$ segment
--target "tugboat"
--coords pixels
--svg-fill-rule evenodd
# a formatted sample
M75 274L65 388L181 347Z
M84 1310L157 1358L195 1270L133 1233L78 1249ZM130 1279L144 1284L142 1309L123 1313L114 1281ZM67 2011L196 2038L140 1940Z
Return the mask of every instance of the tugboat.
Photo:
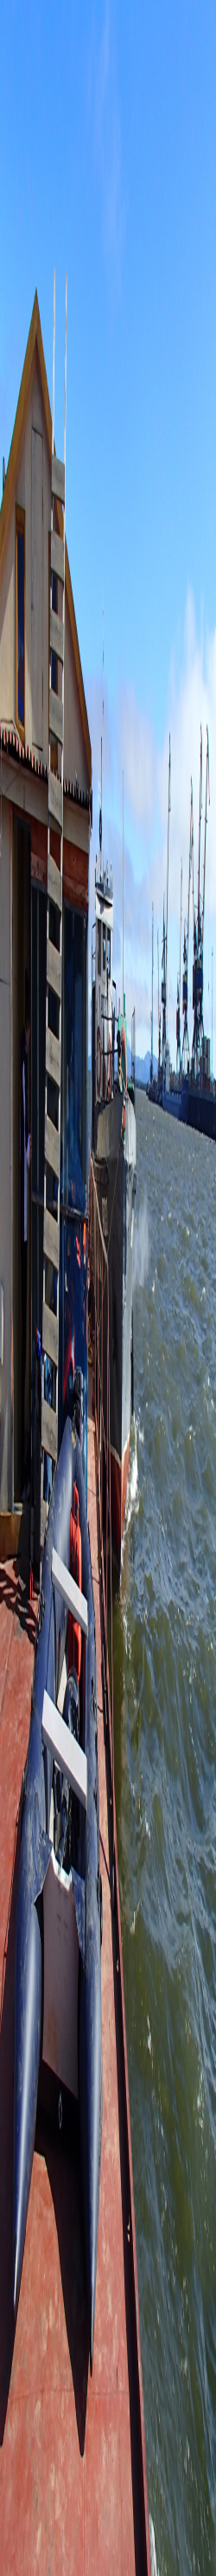
M102 811L100 806L99 838L100 850L95 869L95 919L92 934L92 1147L100 1217L108 1259L109 1283L110 1423L112 1541L120 1570L122 1541L129 1467L131 1410L133 1406L133 1330L132 1275L134 1208L136 1185L135 1050L135 1011L132 1018L131 1041L131 1075L127 1075L127 1027L124 991L122 1008L116 1013L116 990L112 970L113 944L113 884L102 858ZM103 1395L104 1417L106 1422L106 1349L104 1332L103 1341Z

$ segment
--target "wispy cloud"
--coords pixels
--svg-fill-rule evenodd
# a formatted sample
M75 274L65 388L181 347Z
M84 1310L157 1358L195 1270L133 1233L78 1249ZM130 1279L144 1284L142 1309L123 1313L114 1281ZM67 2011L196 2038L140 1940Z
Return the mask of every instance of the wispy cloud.
M94 30L91 51L91 76L90 83L95 159L99 180L103 248L110 277L118 290L120 284L121 266L125 224L125 212L122 167L122 149L117 67L117 57L113 0L105 0L99 44Z

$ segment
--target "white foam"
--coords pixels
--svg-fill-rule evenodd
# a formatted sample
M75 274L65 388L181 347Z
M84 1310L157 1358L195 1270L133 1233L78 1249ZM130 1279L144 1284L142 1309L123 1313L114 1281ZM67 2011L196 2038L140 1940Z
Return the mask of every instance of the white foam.
M156 2556L155 2541L154 2528L152 2518L150 2514L149 2519L150 2549L151 2561L151 2576L157 2576L157 2565Z
M149 1260L149 1231L147 1199L145 1194L143 1203L140 1208L139 1212L138 1219L135 1218L133 1249L133 1288L138 1287L143 1287L148 1274Z
M131 1457L131 1472L129 1482L130 1480L130 1498L131 1510L136 1499L138 1481L138 1469L137 1446L137 1436L136 1423L134 1423L135 1438L135 1442Z
M124 1527L121 1552L121 1562L123 1563L124 1550L126 1537L129 1529L133 1512L136 1508L138 1487L138 1466L137 1443L137 1430L134 1416L131 1424L130 1445L130 1451L129 1472Z
M136 1922L140 1910L141 1899L139 1898L137 1907L134 1911L133 1919L130 1926L130 1932L133 1937L135 1933Z

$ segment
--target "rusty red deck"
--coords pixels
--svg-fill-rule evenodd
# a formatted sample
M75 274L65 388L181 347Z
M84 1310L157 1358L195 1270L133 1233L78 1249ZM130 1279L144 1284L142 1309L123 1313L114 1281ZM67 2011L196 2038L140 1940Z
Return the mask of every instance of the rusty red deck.
M110 1875L112 1865L109 1751L105 1746L101 1662L101 1623L94 1429L91 1410L91 1376L89 1372L88 1506L96 1622L101 1862L103 1897L102 1993L103 2121L93 2374L90 2380L80 2177L78 2113L73 2107L67 2133L59 2138L57 2119L49 2119L39 2104L22 2278L15 2336L12 2305L13 2156L13 2002L16 1910L20 1839L19 1810L22 1775L28 1742L35 1621L20 1563L0 1569L0 1995L0 2564L9 2576L28 2576L38 2568L43 2576L68 2576L118 2570L129 2576L145 2567L150 2576L150 2552L143 2430L137 2400L137 2359L128 2175L128 2152L121 2012L118 1912L112 1917Z

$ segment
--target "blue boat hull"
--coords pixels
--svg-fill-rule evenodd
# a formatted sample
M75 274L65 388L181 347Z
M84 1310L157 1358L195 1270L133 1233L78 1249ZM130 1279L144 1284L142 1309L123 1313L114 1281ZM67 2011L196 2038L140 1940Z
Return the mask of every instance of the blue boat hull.
M42 2042L43 1950L43 1889L52 1851L49 1830L52 1780L52 1754L42 1745L42 1715L45 1688L56 1704L66 1640L67 1617L62 1600L52 1584L52 1554L54 1546L64 1565L70 1567L70 1519L74 1479L78 1488L82 1551L82 1590L88 1603L88 1629L86 1701L87 1801L84 1872L72 1870L73 1888L80 1956L79 2072L79 2102L89 2326L90 2365L92 2370L96 2283L102 2115L101 1912L96 1653L96 1641L91 1566L80 1442L67 1418L51 1499L44 1551L38 1627L35 1650L29 1742L24 1796L16 1929L14 2033L14 2311L18 2303L35 2138L40 2053Z

